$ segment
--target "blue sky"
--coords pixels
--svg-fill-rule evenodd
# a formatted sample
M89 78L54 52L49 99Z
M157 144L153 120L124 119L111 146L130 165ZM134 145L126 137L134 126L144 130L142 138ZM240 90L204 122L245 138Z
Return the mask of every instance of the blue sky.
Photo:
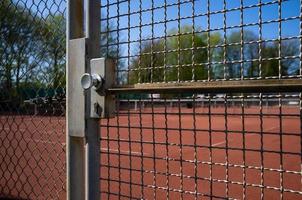
M155 9L153 13L153 22L165 22L165 11L164 4L177 4L172 6L168 6L166 10L166 18L169 22L166 23L168 35L174 29L178 29L178 2L184 2L180 4L180 18L186 18L180 20L180 26L193 24L192 16L194 16L194 22L196 30L200 29L205 31L209 29L218 32L214 29L222 29L224 26L224 13L219 13L219 11L234 9L225 13L226 21L226 27L240 26L241 22L241 14L240 7L241 0L225 0L226 4L224 9L224 0L129 0L130 1L120 0L100 0L103 7L101 11L103 18L110 17L110 24L119 29L119 42L127 42L119 45L120 55L127 57L133 55L137 55L139 51L139 42L134 42L126 43L129 41L137 41L140 37L140 32L142 38L161 37L165 36L165 23L159 23L152 26L152 11L147 9L154 7L162 7L162 8ZM262 25L262 37L264 40L269 39L278 39L279 35L279 23L270 21L278 20L281 17L281 38L300 37L300 8L301 0L282 0L279 8L278 0L242 0L243 12L243 24L251 24L242 29L253 31L257 37L259 33L259 25L252 24L259 22L259 3L266 4L262 6L262 22L269 22ZM66 0L28 0L24 1L12 0L20 5L32 10L32 12L40 16L46 17L50 14L66 14ZM120 68L128 68L131 61L129 58L119 59ZM227 28L226 33L227 35L235 31L239 31L241 28ZM141 7L145 11L140 14L140 1L142 2ZM208 8L210 13L209 21L210 26L208 28ZM141 23L146 26L139 27L141 18ZM222 36L224 34L223 30L219 30ZM130 27L137 26L136 28L127 29ZM281 7L281 16L278 14ZM194 1L194 14L193 11L193 1ZM109 3L112 6L105 6ZM123 16L117 17L118 14Z
M100 11L105 18L108 15L114 18L109 21L115 26L119 25L119 29L126 28L129 26L138 26L140 22L140 13L130 15L130 22L128 22L128 15L117 18L119 5L119 15L128 14L130 9L130 13L136 12L140 10L139 0L129 0L129 2L124 2L120 0L122 3L111 5L113 6L105 7ZM195 27L203 30L207 30L208 20L206 15L208 7L207 0L194 0L194 13L192 13L193 7L192 1L188 0L166 0L167 5L179 2L186 2L180 5L180 17L190 17L179 21L182 26L192 24L192 15L203 15L195 18ZM66 0L50 0L46 1L36 0L28 0L22 4L22 1L17 1L20 5L25 6L41 16L45 17L49 14L49 10L53 14L66 13ZM165 35L164 23L160 23L153 26L149 25L141 28L134 28L130 30L130 38L128 38L128 30L120 31L120 41L134 40L138 40L141 32L143 38L151 37L153 28L154 37L160 37ZM281 18L284 19L300 16L300 0L283 0L281 6ZM287 37L298 36L300 33L300 19L293 19L281 22L281 37ZM262 21L278 20L278 3L262 6ZM250 24L259 22L259 6L251 8L243 9L243 24ZM278 29L279 23L275 23L262 24L262 35L264 39L274 39L278 38ZM241 25L240 16L241 14L240 9L226 13L226 27ZM223 13L210 14L210 29L216 29L223 28ZM152 8L152 2L154 7L164 6L165 0L141 0L142 4L142 9ZM210 4L209 9L212 12L224 10L224 0L209 0ZM167 20L177 19L178 15L178 5L167 7ZM154 22L164 21L165 12L164 8L154 10ZM276 2L276 0L242 0L244 7L256 5L261 1L263 3ZM142 12L142 24L147 24L152 22L152 11ZM226 0L226 9L240 8L240 0ZM167 23L167 32L178 27L178 21L172 21ZM253 30L258 36L259 26L252 26L244 27L244 30ZM116 2L118 0L101 0L102 6ZM227 34L241 29L232 28L227 30ZM128 47L124 45L124 54L127 54ZM131 47L138 44L132 43Z
M66 5L65 0L50 0L46 1L36 0L28 0L22 4L22 1L16 1L21 5L25 6L34 12L45 17L49 14L49 10L53 14L65 13ZM102 9L103 16L109 15L111 17L117 16L117 6L119 6L119 14L128 14L128 6L130 3L130 12L140 11L139 0L131 0L127 2L117 4ZM296 17L300 15L300 0L283 0L281 6L281 18L285 18ZM300 31L299 19L296 19L283 22L281 32L283 37L298 36ZM271 5L262 6L262 20L265 21L275 20L279 18L278 13L278 4L269 4ZM186 0L166 0L167 5L179 2L188 2L180 5L180 17L188 17L192 16L192 1ZM244 9L243 14L243 24L258 22L259 18L259 7L252 8ZM262 29L264 38L271 39L278 37L278 23L271 23L263 25ZM226 13L226 20L227 26L235 26L240 24L240 10L229 12ZM210 29L221 28L223 27L223 13L210 15ZM207 0L195 0L194 7L195 11L194 15L207 14ZM142 9L147 9L152 7L152 1L155 7L164 5L165 0L142 0ZM224 9L223 0L210 0L210 12L220 11ZM195 17L195 25L203 30L207 30L207 17L205 16ZM167 19L174 19L178 17L178 8L177 5L168 7L167 8ZM164 8L154 10L154 21L164 21ZM164 36L164 23L154 25L154 36ZM226 0L226 9L236 8L240 7L240 0ZM142 12L142 24L150 23L152 19L152 11ZM140 14L130 15L130 26L134 26L139 25ZM128 27L128 16L124 16L119 18L119 28ZM141 29L143 37L151 36L152 28L151 26L145 26ZM260 0L242 0L244 7L258 4ZM140 30L137 28L135 29L131 29L131 39L135 40L139 38L139 34ZM178 26L177 21L167 23L167 29L170 30ZM181 25L192 24L192 19L181 20ZM259 28L256 26L245 27L257 33ZM261 3L275 2L275 0L261 0ZM111 20L112 24L117 25L117 17ZM123 39L129 34L122 30L121 35L124 35ZM101 0L101 5L107 5L107 0ZM108 0L109 3L117 2L117 0ZM228 32L232 31L230 28ZM107 9L109 13L106 12Z
M192 24L192 19L190 16L195 15L193 16L202 15L195 18L195 27L204 30L208 29L207 17L206 15L208 7L207 0L195 0L194 7L195 12L192 14L193 6L192 1L184 0L180 0L180 2L188 2L180 5L180 17L182 18L189 17L180 21L181 26ZM108 7L105 7L101 10L103 17L109 16L114 18L109 21L115 26L119 26L119 29L126 28L129 26L139 26L140 22L140 13L130 15L130 23L128 15L117 18L119 5L119 14L121 15L129 13L129 5L128 1L123 3L115 4ZM153 30L154 37L160 37L165 35L164 23L160 23L153 26L149 25L141 28L134 28L130 30L130 41L138 40L140 32L141 30L143 38L152 37L152 28ZM300 0L288 0L281 3L281 19L285 19L299 17L300 13ZM300 31L300 19L293 19L281 22L281 37L285 38L287 37L298 36ZM267 22L279 19L278 11L279 7L278 3L275 3L262 6L262 21ZM278 28L279 24L278 22L262 24L262 35L263 39L277 39L279 34ZM254 7L243 9L243 24L251 24L259 22L259 6ZM241 14L240 10L235 10L226 13L226 27L239 26L241 22ZM210 14L210 29L218 29L224 27L223 21L224 13ZM209 8L210 12L220 11L224 10L223 0L209 0L210 4ZM167 20L176 19L178 18L178 5L167 7ZM164 21L165 12L164 8L154 9L154 22ZM142 24L148 24L152 22L152 11L145 12L142 12ZM240 0L226 0L226 9L240 8ZM139 0L130 0L130 14L140 10ZM247 7L258 4L260 0L243 0L243 7ZM178 25L178 21L172 21L167 23L167 32L172 29L177 29ZM142 0L142 9L152 8L152 0ZM259 30L259 25L252 25L250 26L244 27L244 30L253 30L258 36ZM128 41L128 30L124 30L119 32L121 36L120 41ZM153 0L153 7L159 7L164 5L165 0ZM238 28L227 29L227 34L241 29ZM179 0L166 0L167 4L177 3ZM277 2L274 0L261 0L262 3ZM107 5L107 0L101 0L102 5ZM117 2L117 0L110 0L109 3ZM222 29L220 32L223 34Z
M300 0L288 0L281 3L281 18L295 17L300 15ZM262 21L276 20L279 18L278 13L278 3L262 6ZM259 7L252 8L244 9L243 14L243 24L259 22ZM282 22L284 34L295 34L299 32L299 19ZM240 10L225 13L227 26L240 25ZM277 34L275 29L278 29L278 23L272 23L263 26L263 33L265 38L273 37ZM223 27L223 13L218 14L214 14L210 16L210 21L211 29ZM206 14L207 12L207 0L195 0L195 15ZM192 3L185 0L182 0L187 3L180 5L180 17L188 17L192 16ZM223 10L223 0L210 0L210 12L220 11ZM167 19L174 19L178 17L178 8L176 4L167 8ZM195 24L203 29L207 28L207 16L195 17ZM164 8L154 10L154 21L164 21ZM226 0L226 9L231 9L240 7L240 0ZM152 18L152 11L142 12L142 24L150 23ZM128 14L128 3L119 3L119 15ZM130 12L134 12L139 10L139 0L130 0ZM139 21L140 17L139 14L130 15L130 26L139 25ZM117 5L113 5L109 7L109 17L113 17L117 15ZM120 28L128 26L128 17L124 16L119 19ZM260 0L243 0L243 6L249 6L258 4ZM152 1L148 0L142 0L142 9L147 9L152 7ZM161 35L164 31L164 23L155 26L154 28L157 30L155 34ZM154 7L156 7L164 5L164 0L154 0ZM167 23L168 29L177 27L177 21L175 22ZM181 20L181 24L188 24L192 23L192 19ZM177 3L178 0L167 0L167 4ZM103 15L107 16L107 7L102 10ZM262 3L272 2L275 0L262 0ZM111 20L113 24L117 25L117 18ZM107 0L102 0L102 4L106 5ZM116 2L116 0L112 0L108 2Z
M66 1L68 0L20 0L12 0L14 3L20 6L25 7L28 9L30 9L33 13L38 15L39 16L47 17L50 14L48 13L55 14L60 14L64 13L65 15L66 7Z

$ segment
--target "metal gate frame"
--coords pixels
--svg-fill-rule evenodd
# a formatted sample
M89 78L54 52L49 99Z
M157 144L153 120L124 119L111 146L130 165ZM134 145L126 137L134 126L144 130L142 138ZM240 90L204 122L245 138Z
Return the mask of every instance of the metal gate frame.
M94 59L100 56L99 38L100 30L100 1L96 0L68 0L67 33L67 137L67 199L99 199L100 177L100 131L99 120L100 116L92 116L97 113L99 106L105 114L112 108L107 106L108 102L112 102L114 94L126 92L175 92L186 91L211 93L224 92L283 92L302 91L302 79L250 80L226 81L201 82L191 83L154 83L138 85L113 86L114 79L113 64L108 63L99 59ZM104 70L100 72L103 76L107 73L105 82L110 82L103 91L107 92L106 96L101 96L92 90L88 90L84 92L80 84L80 78L82 74L95 72L98 67ZM111 114L102 116L108 118ZM105 69L111 69L108 73ZM100 103L96 107L95 102Z
M115 105L113 95L106 94L105 89L112 87L114 79L114 64L108 59L99 58L100 54L99 38L100 32L100 1L90 0L68 0L67 35L67 107L67 177L67 199L99 199L100 177L100 142L100 117L110 117ZM93 78L92 74L98 74L100 87L89 90L93 85L93 80L88 88L83 87L82 79L87 78Z
M80 75L86 72L90 72L90 65L89 60L98 57L99 52L98 37L100 29L98 21L100 17L99 9L100 5L99 1L85 1L86 5L83 0L69 0L67 4L67 74L67 150L67 199L98 199L99 193L99 161L100 157L99 150L100 146L99 141L99 120L93 118L85 117L85 113L89 113L87 109L90 105L91 92L88 91L84 93L80 83ZM86 11L84 17L84 9L86 6Z

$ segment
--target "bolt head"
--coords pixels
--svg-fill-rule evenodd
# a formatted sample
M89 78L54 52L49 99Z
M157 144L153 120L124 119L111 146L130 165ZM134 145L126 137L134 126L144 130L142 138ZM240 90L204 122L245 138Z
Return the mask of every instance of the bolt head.
M81 84L82 88L86 90L91 88L93 85L93 79L91 75L87 73L86 73L82 75L81 80Z

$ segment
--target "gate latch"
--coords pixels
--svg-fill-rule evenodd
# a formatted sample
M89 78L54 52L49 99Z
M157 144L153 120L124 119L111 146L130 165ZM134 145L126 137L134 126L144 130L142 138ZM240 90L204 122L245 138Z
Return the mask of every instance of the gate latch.
M106 90L113 86L115 74L115 70L113 61L109 59L100 58L90 60L90 69L91 73L84 73L81 77L81 85L84 90L89 96L89 92L91 97L87 99L90 101L90 109L87 109L89 113L86 113L86 117L93 118L109 118L114 116L115 108L115 99L113 95L107 94Z
M88 90L89 89L93 86L95 90L97 90L102 87L103 83L103 78L98 74L94 74L90 75L89 73L84 73L81 78L81 84L84 90Z

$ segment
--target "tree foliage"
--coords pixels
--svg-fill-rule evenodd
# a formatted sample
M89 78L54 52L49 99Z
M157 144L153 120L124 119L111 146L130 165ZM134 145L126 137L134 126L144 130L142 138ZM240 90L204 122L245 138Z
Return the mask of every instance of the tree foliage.
M164 77L166 77L166 81L191 80L194 73L196 79L205 79L207 76L207 70L205 64L203 63L208 57L208 52L206 48L206 43L203 34L192 34L192 27L186 26L181 28L180 34L177 34L177 30L171 30L166 40L160 40L150 41L143 43L141 48L140 57L133 60L131 66L132 72L130 76L130 83L145 82L160 82L164 81Z
M43 28L44 29L41 35L43 43L44 49L41 59L45 66L40 70L43 71L44 79L49 83L51 83L51 87L54 88L65 86L66 78L65 79L66 49L66 43L65 34L66 30L65 26L66 24L65 19L63 15L57 15L53 16L49 16L45 21ZM39 78L42 79L42 77Z
M39 32L40 30L35 27L41 27L41 21L35 20L28 10L24 10L19 6L12 5L8 0L1 1L0 12L0 76L0 83L3 90L10 98L17 95L22 80L26 83L31 80L36 76L36 70L40 63L35 58L43 52L41 46L42 42Z
M64 91L66 79L65 73L66 55L66 22L63 13L59 13L55 14L50 12L46 15L42 16L21 5L16 4L9 0L2 0L0 3L0 89L3 91L0 96L0 101L12 102L13 101L21 103L26 99L32 98L40 95L47 96L51 90L50 95L55 95L60 91L60 95L64 95ZM100 37L102 46L108 42L114 42L118 38L109 30L113 28L113 24L108 26L108 35ZM101 54L105 57L109 57L113 58L117 56L115 48L108 49L102 48ZM47 91L41 93L40 91Z
M137 48L137 57L131 60L129 80L129 84L170 81L184 81L226 78L255 77L263 77L278 76L281 68L281 75L294 75L299 73L299 59L290 58L299 55L299 39L276 41L260 41L257 35L251 31L234 31L225 38L218 32L209 33L203 32L198 28L186 25L182 27L179 31L174 29L169 31L165 39L155 39L142 42ZM17 5L8 0L2 0L0 4L0 89L3 91L0 96L0 100L19 99L19 102L27 97L20 90L47 88L56 91L56 89L65 86L65 62L66 58L65 39L65 20L62 14L43 16L37 15L28 9ZM113 24L109 24L103 20L101 40L101 53L103 57L115 58L120 57L122 50L118 48L118 41L121 36L117 35L117 31L110 31L115 29Z
M251 31L235 31L226 36L226 42L218 32L209 34L205 33L193 33L192 27L184 26L179 31L171 30L166 40L162 39L143 43L139 52L140 56L132 61L130 79L130 84L141 83L172 81L204 80L208 78L217 79L223 78L230 79L243 77L248 78L259 77L261 72L261 77L267 77L278 76L280 67L282 75L290 75L297 74L299 69L297 59L291 59L290 57L296 56L299 52L298 42L293 40L283 40L280 44L277 42L265 42L259 43L259 39L255 33ZM279 57L280 48L283 59ZM163 79L166 75L166 80Z

